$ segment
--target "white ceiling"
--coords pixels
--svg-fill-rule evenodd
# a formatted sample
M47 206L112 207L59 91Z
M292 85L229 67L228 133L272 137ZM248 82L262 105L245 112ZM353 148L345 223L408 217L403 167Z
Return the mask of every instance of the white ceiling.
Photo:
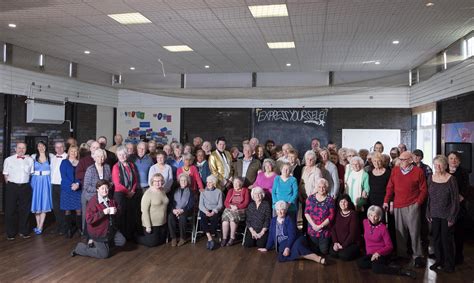
M436 4L430 8L425 6L426 0L195 0L13 0L0 0L0 40L113 73L130 73L129 66L135 66L135 73L161 73L161 66L156 59L161 58L167 73L206 73L274 72L289 71L305 72L318 71L372 71L407 70L426 60L456 40L474 29L474 0L431 0ZM253 19L247 6L258 4L279 4L283 2L287 4L290 17ZM122 25L109 18L108 13L139 12L151 20L153 24ZM270 50L265 43L272 41L295 41L296 49ZM160 46L188 44L195 52L171 53ZM361 63L380 59L381 65ZM7 28L9 23L18 24L16 29ZM91 50L91 55L85 55L83 50ZM401 44L393 45L392 40L399 40ZM286 63L291 63L292 67L286 67Z

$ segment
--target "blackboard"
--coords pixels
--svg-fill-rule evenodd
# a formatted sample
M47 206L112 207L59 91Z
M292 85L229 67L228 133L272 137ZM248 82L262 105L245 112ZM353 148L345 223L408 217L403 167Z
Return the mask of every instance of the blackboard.
M285 143L289 143L298 150L301 159L305 152L310 149L312 138L318 138L323 146L328 143L330 127L328 117L329 109L325 108L256 108L253 112L254 127L253 132L262 144L269 139L274 140L276 144L281 145Z
M224 108L220 109L206 108L181 108L181 143L192 142L194 137L199 136L211 142L214 147L215 145L215 139L220 136L224 136L227 141L227 146L228 150L232 146L238 146L241 150L242 146L242 141L250 137L252 130L252 109L248 108Z

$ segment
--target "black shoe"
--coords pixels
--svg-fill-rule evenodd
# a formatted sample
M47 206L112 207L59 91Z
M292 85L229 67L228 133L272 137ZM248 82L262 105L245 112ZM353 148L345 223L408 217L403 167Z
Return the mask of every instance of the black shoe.
M228 241L228 239L222 239L220 245L221 247L225 247L227 245Z
M206 245L206 249L208 249L209 251L210 247L210 243L213 241L207 241Z
M445 267L444 269L443 267L443 272L449 273L453 273L455 271L454 267Z
M209 250L214 250L215 246L215 244L214 240L211 240L209 244Z
M464 260L464 259L463 255L462 257L456 257L455 261L455 265L459 265L463 264Z
M406 269L400 269L400 275L409 277L413 279L416 279L416 275L417 276L415 271L414 270Z
M423 268L427 265L426 264L423 258L422 257L418 257L416 258L415 259L414 266L417 268Z
M71 257L73 257L77 255L77 252L76 254L75 249L73 249L70 254Z
M32 237L29 235L23 234L19 234L20 237L24 239L28 239Z
M436 271L443 269L442 268L442 264L436 262L428 268L431 270Z

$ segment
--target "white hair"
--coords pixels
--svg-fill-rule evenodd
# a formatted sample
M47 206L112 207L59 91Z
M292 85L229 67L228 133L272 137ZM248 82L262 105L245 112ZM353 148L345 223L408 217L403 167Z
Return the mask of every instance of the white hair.
M383 213L382 209L379 206L373 205L369 207L367 211L367 216L369 216L369 215L374 213L377 214L380 219L382 219Z
M206 179L206 182L211 182L215 184L216 185L218 181L218 178L213 175L209 175Z
M285 201L281 200L275 203L275 210L283 210L287 211L288 207L288 205Z
M257 195L261 195L262 197L263 198L265 194L262 188L260 187L254 187L251 191L251 197L254 201Z

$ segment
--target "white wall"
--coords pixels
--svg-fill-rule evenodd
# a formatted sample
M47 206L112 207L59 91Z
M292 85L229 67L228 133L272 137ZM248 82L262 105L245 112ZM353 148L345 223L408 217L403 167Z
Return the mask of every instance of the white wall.
M103 136L107 138L108 142L108 146L114 145L113 144L113 139L114 135L113 130L114 118L113 120L114 112L114 107L104 106L97 106L97 110L96 133L96 137Z

